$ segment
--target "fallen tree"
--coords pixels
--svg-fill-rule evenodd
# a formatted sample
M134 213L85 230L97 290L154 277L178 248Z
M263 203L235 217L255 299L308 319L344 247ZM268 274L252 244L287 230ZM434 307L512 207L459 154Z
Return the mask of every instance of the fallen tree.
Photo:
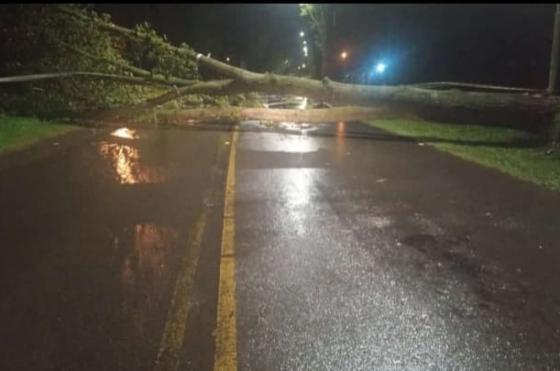
M422 117L461 122L514 126L535 131L550 128L560 106L560 98L528 89L502 88L490 87L494 92L466 91L457 89L462 84L454 83L436 83L420 85L378 86L349 84L332 81L326 77L321 80L314 80L306 78L253 72L230 65L196 52L189 48L174 46L161 37L146 32L141 29L130 29L113 24L105 17L91 17L73 7L57 6L57 11L80 22L85 22L113 35L135 43L146 43L166 51L174 56L191 61L220 75L223 79L209 81L184 79L180 76L162 76L135 66L128 65L126 69L132 76L123 77L93 74L87 71L67 72L71 74L82 74L84 78L119 79L126 83L149 84L169 87L165 93L146 100L140 104L127 106L113 111L119 117L131 117L140 111L151 109L176 99L195 94L204 94L214 96L228 96L251 92L271 94L307 96L318 101L324 101L340 105L347 104L371 107L388 112L414 112ZM191 119L212 115L201 110L182 113L182 117ZM70 52L86 54L74 46L66 45ZM116 63L90 54L101 63ZM17 77L10 77L0 82L16 81ZM452 87L452 89L438 90L443 87ZM64 78L54 75L49 78Z
M173 124L188 123L194 121L228 121L235 122L241 120L258 120L276 122L293 122L318 123L348 121L357 121L372 118L386 118L393 117L392 113L380 108L372 108L349 106L344 107L336 107L325 109L282 109L260 108L235 107L219 108L206 108L172 111L160 114L164 122Z

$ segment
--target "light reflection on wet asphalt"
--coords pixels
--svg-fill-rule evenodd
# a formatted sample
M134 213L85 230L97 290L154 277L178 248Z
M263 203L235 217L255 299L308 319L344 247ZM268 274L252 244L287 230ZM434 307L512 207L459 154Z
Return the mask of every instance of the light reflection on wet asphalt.
M151 224L137 224L133 229L134 236L133 243L133 248L124 259L120 273L122 289L122 316L130 321L131 329L130 338L144 337L147 324L154 316L154 312L166 306L163 302L165 289L161 286L168 269L169 248L177 244L178 234L174 229Z
M407 143L384 142L376 132L369 141L366 129L356 124L313 125L311 130L299 133L297 124L285 124L290 133L272 133L264 124L259 132L257 124L250 123L238 146L237 228L238 262L238 339L240 369L325 370L503 370L556 369L560 364L555 328L535 318L541 315L512 305L505 308L498 304L504 293L490 289L501 280L510 280L506 286L515 285L507 275L477 273L475 266L492 267L491 262L479 261L462 251L461 228L477 228L480 222L466 209L454 209L433 199L439 188L448 187L449 195L468 203L474 199L462 178L452 175L468 167L467 172L481 172L470 180L487 177L497 183L510 182L508 178L485 174L485 170ZM491 239L509 231L479 229L474 243L489 250L499 248ZM523 186L515 185L513 192L527 193ZM432 205L423 205L422 199L431 200ZM445 249L440 257L435 253L440 249ZM459 218L459 226L451 223ZM415 236L430 236L429 240Z
M162 168L146 165L140 155L140 150L130 145L119 143L111 143L103 141L99 143L99 151L112 165L121 184L154 183L160 183L166 180L162 172ZM123 127L112 132L111 136L129 140L140 139L136 131Z

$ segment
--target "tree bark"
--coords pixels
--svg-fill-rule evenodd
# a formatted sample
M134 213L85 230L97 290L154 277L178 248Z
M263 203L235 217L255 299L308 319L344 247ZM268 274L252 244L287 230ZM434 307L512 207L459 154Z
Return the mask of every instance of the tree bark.
M187 123L191 121L220 121L257 120L277 122L300 122L314 124L328 122L349 121L353 121L377 118L384 118L393 117L393 113L382 109L346 106L348 107L337 107L325 109L309 109L305 110L295 109L277 109L236 107L220 108L206 108L182 110L159 114L165 123L172 123L176 124Z

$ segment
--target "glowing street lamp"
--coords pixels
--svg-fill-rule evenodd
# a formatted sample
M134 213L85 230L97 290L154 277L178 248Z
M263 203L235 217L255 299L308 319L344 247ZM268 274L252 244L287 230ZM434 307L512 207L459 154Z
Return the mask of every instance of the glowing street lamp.
M299 36L303 38L305 35L303 31L301 31L299 35L301 35Z
M342 60L346 60L348 56L348 53L346 51L342 51L340 55L340 57Z
M226 60L229 64L230 61L230 57L227 57Z
M304 46L303 48L304 56L307 57L308 55L308 50L307 46Z
M387 65L384 63L383 62L379 62L375 67L375 72L379 74L383 74L386 69Z

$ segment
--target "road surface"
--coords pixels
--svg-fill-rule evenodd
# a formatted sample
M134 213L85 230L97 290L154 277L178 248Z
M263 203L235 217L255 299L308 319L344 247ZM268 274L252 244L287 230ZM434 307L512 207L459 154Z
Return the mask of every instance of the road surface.
M199 128L147 130L86 130L40 144L25 152L0 158L1 334L0 370L551 370L560 368L560 236L560 195L357 123L285 124L272 129L257 122L244 122L234 131L215 125Z

